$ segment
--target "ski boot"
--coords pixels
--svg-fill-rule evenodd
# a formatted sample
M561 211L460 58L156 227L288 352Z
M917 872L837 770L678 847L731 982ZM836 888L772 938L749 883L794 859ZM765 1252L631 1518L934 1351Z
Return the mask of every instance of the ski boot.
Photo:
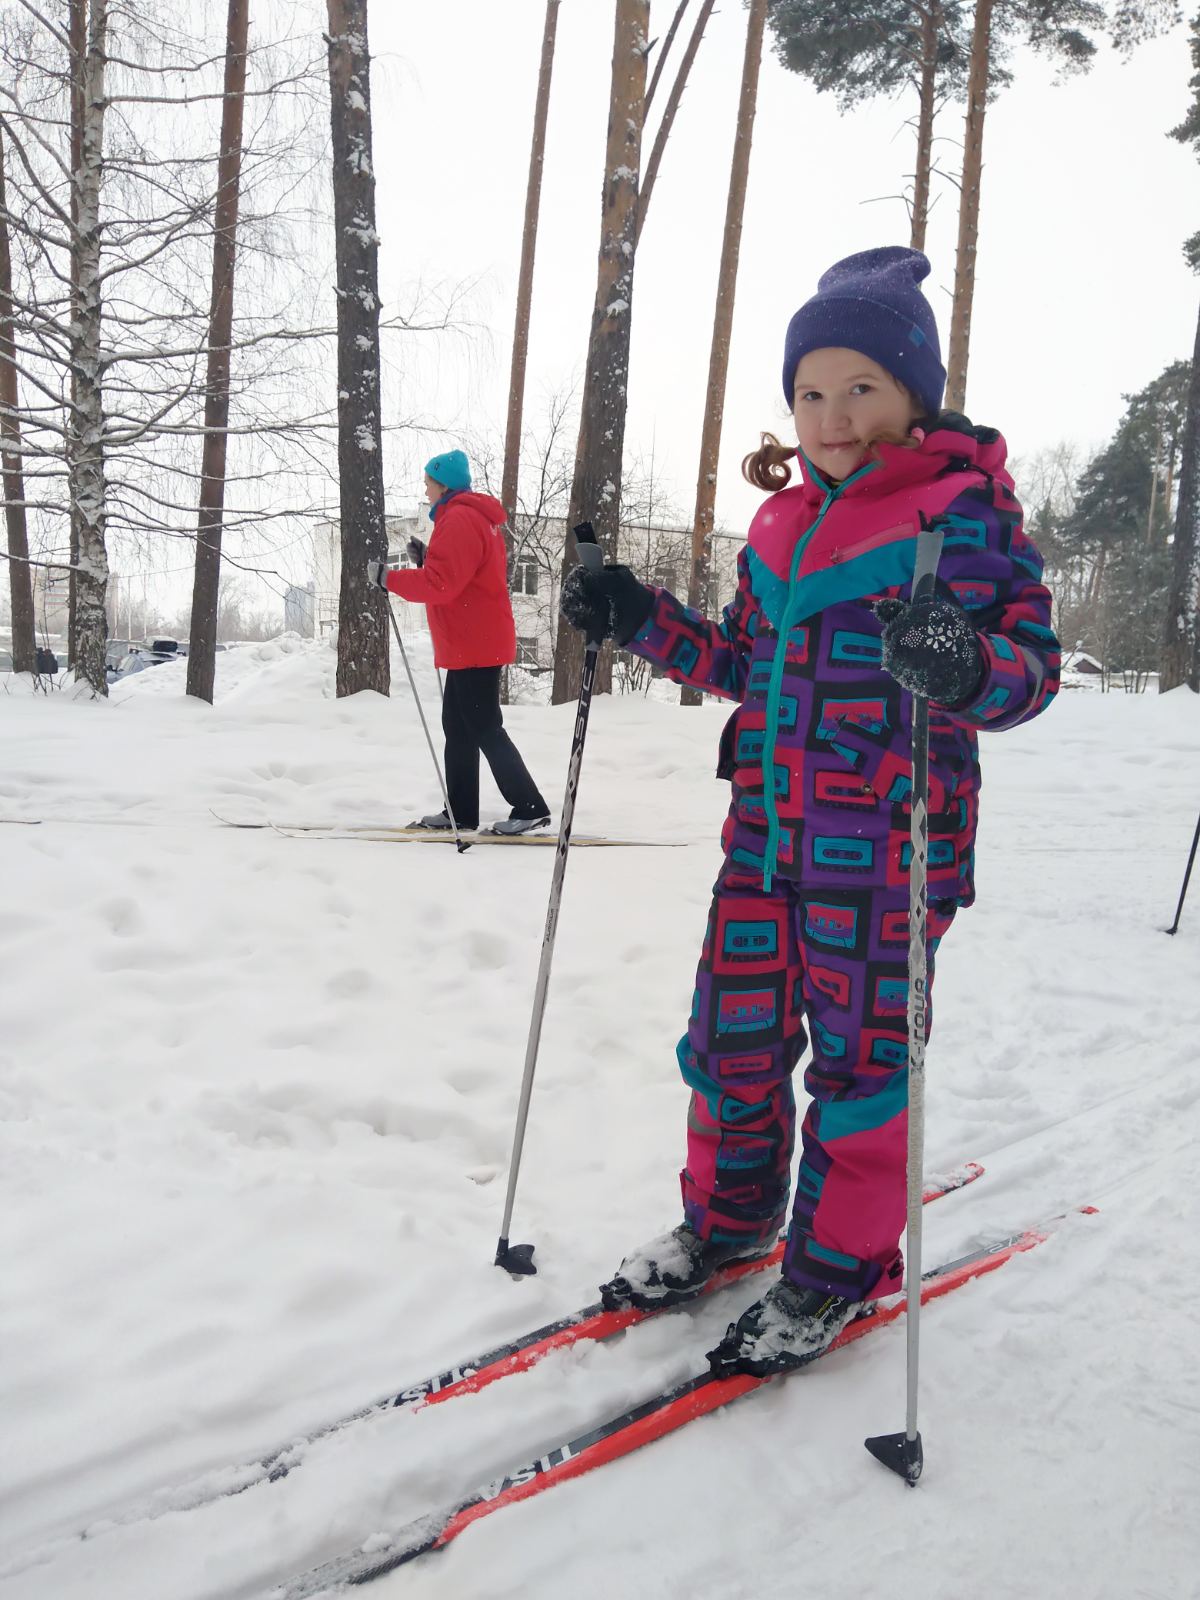
M438 813L425 815L407 825L406 831L451 831L452 825L448 814L444 810Z
M702 1240L685 1221L667 1234L658 1236L624 1259L616 1276L600 1287L602 1302L608 1311L632 1307L650 1311L683 1303L699 1295L715 1272L736 1262L756 1259L774 1249L775 1237L737 1242Z
M796 1370L822 1355L845 1327L862 1309L862 1304L824 1291L796 1286L781 1278L762 1298L747 1308L708 1357L712 1371L724 1377L737 1373L760 1377Z
M517 836L539 828L549 827L550 817L548 813L542 813L529 817L519 816L514 812L509 818L495 822L490 829L492 833L503 836Z

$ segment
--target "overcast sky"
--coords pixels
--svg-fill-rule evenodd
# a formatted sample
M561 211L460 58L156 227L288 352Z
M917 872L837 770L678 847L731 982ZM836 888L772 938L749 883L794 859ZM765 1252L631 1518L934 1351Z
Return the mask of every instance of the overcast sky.
M989 108L967 411L1001 428L1017 456L1068 439L1093 448L1110 435L1128 394L1192 351L1200 283L1183 265L1181 243L1200 223L1200 170L1189 149L1164 136L1186 113L1190 64L1184 28L1122 60L1106 45L1091 73L1055 86L1053 67L1029 55L1016 58L1017 82ZM403 413L444 423L444 437L389 436L387 475L395 510L414 500L426 446L452 443L457 430L502 436L532 115L544 14L543 0L438 0L438 4L375 4L370 11L381 283L386 300L409 299L413 282L469 285L470 336L429 336L403 353L396 373ZM786 429L779 371L784 326L829 263L859 248L908 241L908 218L898 196L913 165L912 100L879 101L846 116L775 60L767 40L755 127L717 497L718 518L742 531L761 496L740 480L739 461L763 428ZM746 18L741 0L724 0L711 19L672 135L638 254L626 451L653 452L664 489L690 515ZM550 112L529 359L527 417L538 417L545 394L579 381L594 295L613 28L613 0L561 0ZM934 269L928 287L947 349L958 191L938 178L927 247ZM962 108L950 106L938 122L939 160L957 173ZM651 34L665 32L675 0L654 0Z

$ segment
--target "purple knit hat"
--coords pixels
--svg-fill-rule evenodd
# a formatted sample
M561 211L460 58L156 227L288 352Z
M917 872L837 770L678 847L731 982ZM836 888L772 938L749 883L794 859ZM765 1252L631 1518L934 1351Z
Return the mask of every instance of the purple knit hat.
M930 416L940 410L946 378L933 311L919 287L931 270L925 254L905 247L888 246L856 253L834 264L819 279L818 292L793 315L784 340L783 387L788 407L793 406L796 369L804 355L815 349L835 347L857 350L886 370L915 395Z

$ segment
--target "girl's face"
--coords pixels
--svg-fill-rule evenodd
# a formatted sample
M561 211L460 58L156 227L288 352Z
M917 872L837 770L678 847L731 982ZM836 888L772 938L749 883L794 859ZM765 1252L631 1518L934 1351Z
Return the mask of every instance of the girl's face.
M845 479L865 460L871 443L885 433L905 435L921 412L909 394L887 371L859 352L843 348L826 348L806 353L796 369L793 414L798 441L805 455L822 474L836 482Z

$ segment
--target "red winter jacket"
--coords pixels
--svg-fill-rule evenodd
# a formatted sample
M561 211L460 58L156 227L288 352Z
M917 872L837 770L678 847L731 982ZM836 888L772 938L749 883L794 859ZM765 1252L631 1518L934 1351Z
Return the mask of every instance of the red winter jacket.
M499 502L491 496L465 491L454 494L437 508L423 567L388 571L386 588L406 600L426 604L436 666L446 669L499 666L514 662L516 653L515 629L507 582L505 542L501 530L507 518Z

